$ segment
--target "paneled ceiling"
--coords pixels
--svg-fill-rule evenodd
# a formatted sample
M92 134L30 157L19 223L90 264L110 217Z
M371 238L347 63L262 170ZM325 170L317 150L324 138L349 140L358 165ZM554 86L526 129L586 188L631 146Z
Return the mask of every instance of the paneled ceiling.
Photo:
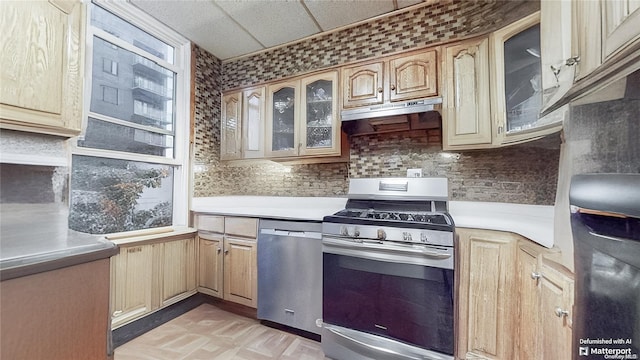
M222 60L233 58L284 44L353 24L429 0L202 0L129 0L136 6L172 28L190 40Z

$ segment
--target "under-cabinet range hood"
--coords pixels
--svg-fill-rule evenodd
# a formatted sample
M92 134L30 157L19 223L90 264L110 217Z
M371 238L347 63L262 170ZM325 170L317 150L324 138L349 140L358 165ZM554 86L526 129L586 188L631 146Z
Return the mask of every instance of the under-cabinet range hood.
M341 113L342 122L347 121L385 117L391 117L399 115L403 115L426 112L430 111L437 110L442 102L442 98L431 98L427 99L420 99L403 102L396 102L353 109L343 110Z
M401 103L378 105L365 108L352 109L342 111L342 129L349 135L362 135L376 133L394 132L401 131L434 129L441 127L441 117L440 113L442 98L432 98L428 99L414 100Z

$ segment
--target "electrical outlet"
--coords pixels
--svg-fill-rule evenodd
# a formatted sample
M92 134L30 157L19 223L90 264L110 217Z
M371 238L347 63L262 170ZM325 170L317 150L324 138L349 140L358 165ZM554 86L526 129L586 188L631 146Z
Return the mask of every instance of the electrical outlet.
M407 169L407 177L413 178L417 178L422 177L422 169Z

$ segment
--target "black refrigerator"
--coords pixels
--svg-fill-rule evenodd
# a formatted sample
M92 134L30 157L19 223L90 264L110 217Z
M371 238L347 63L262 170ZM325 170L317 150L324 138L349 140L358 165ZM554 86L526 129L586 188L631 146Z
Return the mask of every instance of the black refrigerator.
M571 219L574 247L575 277L575 300L573 326L573 358L577 360L584 359L640 359L640 174L582 174L573 176L570 189Z

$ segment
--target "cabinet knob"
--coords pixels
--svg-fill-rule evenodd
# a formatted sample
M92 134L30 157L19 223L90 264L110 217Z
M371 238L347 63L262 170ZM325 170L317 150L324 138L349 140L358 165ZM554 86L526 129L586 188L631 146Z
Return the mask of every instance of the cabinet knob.
M393 83L391 86L390 84L390 89L393 90L397 89L396 88L396 87Z
M227 255L229 254L229 250L227 249L228 250L224 250L224 254Z
M221 251L221 249L219 246L217 249L217 250L218 255Z
M561 317L567 317L569 315L569 311L563 309L559 307L558 306L555 310L555 312L556 316Z
M531 274L531 278L537 280L541 277L541 274L540 273L532 272Z
M383 88L381 87L380 87L376 90L380 93L382 93L383 92Z

